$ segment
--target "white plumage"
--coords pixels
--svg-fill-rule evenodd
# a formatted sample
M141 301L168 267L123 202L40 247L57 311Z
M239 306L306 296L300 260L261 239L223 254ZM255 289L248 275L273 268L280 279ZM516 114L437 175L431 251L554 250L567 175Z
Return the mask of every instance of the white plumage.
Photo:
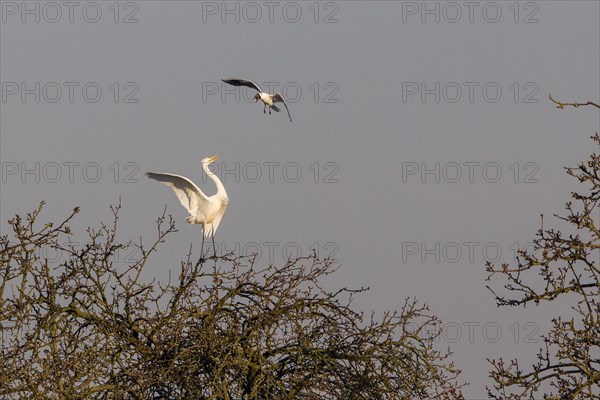
M204 242L204 237L212 237L214 247L214 236L225 212L229 202L229 198L221 180L207 167L219 158L216 156L204 158L201 162L202 167L207 176L213 180L217 187L217 194L210 196L206 196L199 187L187 178L182 176L168 173L161 173L147 172L145 175L149 178L159 181L172 189L175 193L183 206L191 215L185 219L187 222L193 224L202 224L203 228L202 249Z

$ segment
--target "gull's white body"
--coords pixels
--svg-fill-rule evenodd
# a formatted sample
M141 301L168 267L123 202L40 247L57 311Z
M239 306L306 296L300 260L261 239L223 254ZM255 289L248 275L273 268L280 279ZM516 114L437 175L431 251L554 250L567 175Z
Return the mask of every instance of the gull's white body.
M201 160L202 167L207 176L213 180L217 187L217 194L210 196L206 196L199 187L187 178L182 176L168 173L159 173L147 172L146 176L162 183L169 187L174 191L182 205L191 215L185 219L189 224L203 224L203 243L205 237L212 237L214 244L214 236L228 205L229 198L225 189L222 183L216 175L209 170L208 166L213 162L217 160L219 156L214 156Z
M262 92L258 95L260 95L260 100L265 104L269 106L273 106L274 103L273 98L274 95L272 94Z

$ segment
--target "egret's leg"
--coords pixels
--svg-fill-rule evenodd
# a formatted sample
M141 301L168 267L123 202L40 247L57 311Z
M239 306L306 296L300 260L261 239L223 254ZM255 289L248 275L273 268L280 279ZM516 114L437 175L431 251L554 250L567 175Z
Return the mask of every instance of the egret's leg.
M266 104L264 104L263 109L263 113L266 113Z
M203 228L202 235L201 252L201 258L204 258L203 250L204 242L204 238L205 238L204 234L204 230Z
M212 236L213 247L215 259L217 257L216 250L215 242L214 238L214 234L210 236Z
M271 116L272 111L271 113L271 108L269 105L269 113Z

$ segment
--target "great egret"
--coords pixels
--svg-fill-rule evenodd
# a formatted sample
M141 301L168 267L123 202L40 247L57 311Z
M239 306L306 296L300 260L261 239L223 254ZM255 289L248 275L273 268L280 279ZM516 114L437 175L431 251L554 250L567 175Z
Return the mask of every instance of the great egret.
M277 112L281 110L273 104L279 101L283 103L287 111L291 123L292 119L288 107L282 95L278 93L270 94L262 91L258 85L252 81L239 79L222 79L223 82L230 84L234 86L245 86L257 90L258 92L254 97L255 102L261 100L264 104L263 109L263 113L266 113L265 106L269 106L269 114L271 114L271 108Z
M169 187L174 191L182 205L183 205L191 215L185 219L190 224L203 224L203 232L201 250L203 255L204 237L212 236L214 253L216 257L216 249L214 240L214 236L228 205L229 198L221 180L207 167L212 163L218 159L218 155L202 159L201 164L206 175L214 181L217 187L217 193L209 197L204 194L200 188L187 178L182 176L168 173L161 173L147 172L145 175L149 178L159 181Z

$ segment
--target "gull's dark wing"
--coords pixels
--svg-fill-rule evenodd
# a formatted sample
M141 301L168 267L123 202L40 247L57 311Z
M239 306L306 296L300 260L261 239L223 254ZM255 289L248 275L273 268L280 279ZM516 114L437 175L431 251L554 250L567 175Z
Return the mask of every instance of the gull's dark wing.
M223 82L230 84L234 86L244 86L255 89L256 90L260 93L262 91L258 85L252 81L248 80L238 79L222 79Z

